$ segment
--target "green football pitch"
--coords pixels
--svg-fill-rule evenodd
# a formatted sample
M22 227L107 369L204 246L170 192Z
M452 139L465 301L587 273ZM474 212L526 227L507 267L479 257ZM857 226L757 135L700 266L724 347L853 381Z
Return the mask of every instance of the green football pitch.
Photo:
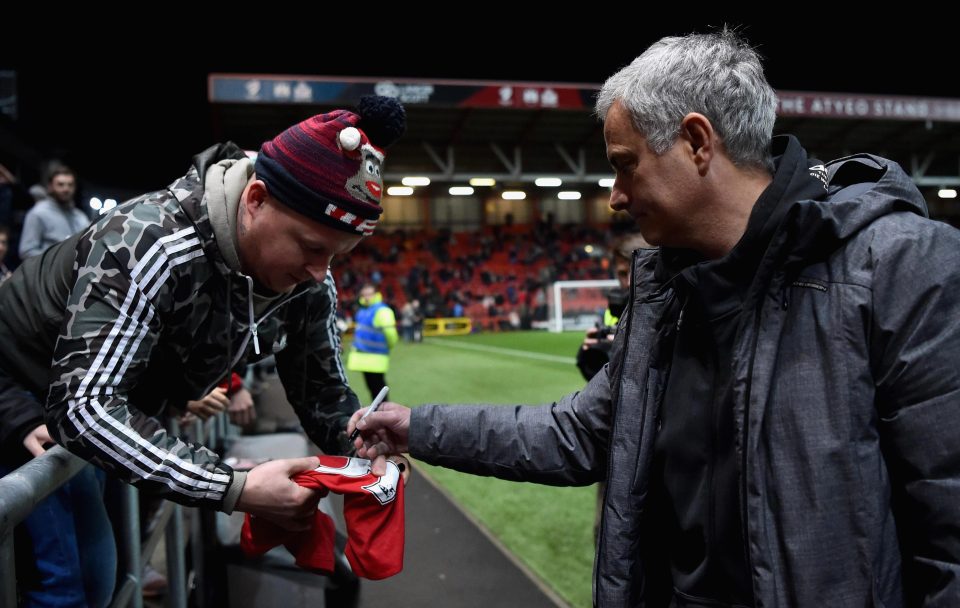
M390 400L410 406L432 403L493 403L507 405L548 403L582 387L584 382L573 362L583 333L505 332L456 337L428 338L417 344L401 342L394 349L387 378L390 389ZM591 606L591 574L594 551L592 531L596 504L596 487L559 488L473 476L419 463L417 468L436 482L522 562L572 606ZM361 374L352 372L349 380L363 403L369 403L369 398Z

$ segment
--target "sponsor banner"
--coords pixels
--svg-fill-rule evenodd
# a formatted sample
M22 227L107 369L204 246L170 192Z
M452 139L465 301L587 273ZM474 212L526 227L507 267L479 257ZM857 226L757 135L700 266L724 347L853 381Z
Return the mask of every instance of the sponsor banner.
M287 76L215 74L208 77L208 98L213 103L351 105L363 95L374 94L398 98L404 105L427 105L451 107L538 109L591 109L600 85L557 83L504 83L460 81L423 81L362 78L354 79Z
M778 91L778 116L790 117L848 118L870 120L927 120L945 122L960 122L960 99L827 93Z

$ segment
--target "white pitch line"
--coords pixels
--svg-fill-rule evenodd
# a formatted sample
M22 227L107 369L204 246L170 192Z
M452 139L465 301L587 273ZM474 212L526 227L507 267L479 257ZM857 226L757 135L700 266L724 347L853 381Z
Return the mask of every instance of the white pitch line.
M508 348L490 346L449 339L426 339L424 341L432 345L444 345L456 348L499 354L564 364L565 365L576 365L576 359L571 357L565 357Z

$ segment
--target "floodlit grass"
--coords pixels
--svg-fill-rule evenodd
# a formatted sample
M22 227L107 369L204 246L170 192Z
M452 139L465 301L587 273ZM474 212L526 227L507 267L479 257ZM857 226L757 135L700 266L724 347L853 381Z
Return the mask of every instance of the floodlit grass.
M457 341L468 341L473 343L547 354L572 358L576 357L576 351L583 338L583 332L572 332L554 333L543 331L520 331L516 332L484 333L461 337L427 338L428 341L439 343ZM576 378L580 378L579 373L574 369L573 374Z
M419 344L399 343L393 353L387 378L390 388L390 400L412 406L430 403L466 403L531 404L548 403L585 385L573 362L582 334L578 332L555 334L543 332L505 332L450 338L433 338ZM512 552L572 606L590 606L593 551L592 529L595 509L596 487L558 488L479 477L418 463L419 470L424 471L444 487ZM350 380L362 403L370 402L361 374L350 374Z

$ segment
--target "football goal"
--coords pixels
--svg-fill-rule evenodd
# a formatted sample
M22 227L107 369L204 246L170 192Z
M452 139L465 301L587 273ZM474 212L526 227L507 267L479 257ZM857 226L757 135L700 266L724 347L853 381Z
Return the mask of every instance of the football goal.
M607 307L607 294L610 289L618 286L618 282L614 279L586 280L558 281L553 284L549 294L550 317L549 330L555 332L578 330L583 331L593 326L602 316Z

